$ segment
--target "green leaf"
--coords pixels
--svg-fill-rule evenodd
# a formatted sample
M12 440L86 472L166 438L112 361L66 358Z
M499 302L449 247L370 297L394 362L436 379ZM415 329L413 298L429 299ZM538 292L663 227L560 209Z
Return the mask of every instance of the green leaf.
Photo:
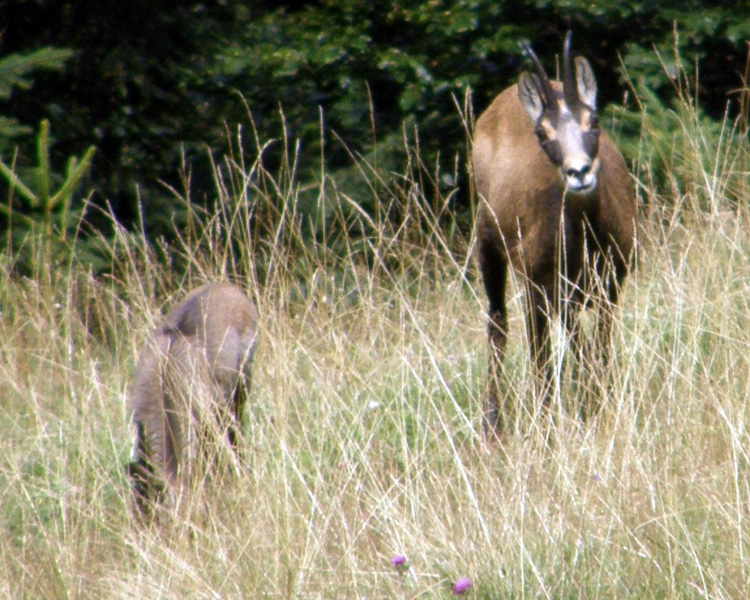
M38 191L42 205L48 209L53 208L50 204L50 173L49 150L49 121L45 119L40 123L40 131L37 140L37 155L38 159L39 187Z
M58 191L50 200L50 205L55 206L61 201L68 204L71 196L75 188L88 170L91 164L92 159L96 151L95 147L91 145L86 152L80 163L76 163L74 159L70 162L69 171L66 180Z
M35 208L39 206L39 198L21 181L13 170L7 166L4 162L0 160L0 173L2 173L8 181L11 188L16 191L27 200L32 207Z
M10 98L13 88L28 89L32 84L29 74L36 70L60 70L66 61L75 54L71 49L45 47L26 54L13 53L0 60L0 99L6 100Z

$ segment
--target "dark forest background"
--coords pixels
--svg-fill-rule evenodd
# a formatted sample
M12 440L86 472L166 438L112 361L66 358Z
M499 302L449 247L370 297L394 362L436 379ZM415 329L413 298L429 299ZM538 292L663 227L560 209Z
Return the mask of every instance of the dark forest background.
M326 174L343 186L352 185L352 154L359 154L384 173L403 173L408 158L403 139L418 145L423 164L446 175L435 181L447 189L457 211L467 211L469 190L466 179L467 135L460 111L468 97L477 116L498 92L515 80L524 64L517 42L528 38L551 71L566 31L572 29L574 50L588 57L598 77L601 103L629 160L653 151L654 170L658 172L659 143L669 144L681 125L669 117L686 86L698 102L700 118L718 127L724 117L746 119L747 56L750 37L750 2L688 0L684 2L549 0L353 0L209 2L186 1L0 0L0 159L7 168L0 180L0 244L7 245L54 211L73 211L89 200L85 221L104 235L113 222L92 207L106 207L125 228L138 227L141 212L148 236L169 236L183 211L168 186L183 189L189 172L191 202L210 206L216 190L209 155L219 156L238 143L239 126L246 152L257 157L256 141L279 140L264 151L264 163L271 170L284 159L284 140L300 144L296 177L303 188L321 177L321 151L325 154ZM11 186L8 170L43 193L71 184L54 202L33 201ZM40 147L50 148L47 165Z

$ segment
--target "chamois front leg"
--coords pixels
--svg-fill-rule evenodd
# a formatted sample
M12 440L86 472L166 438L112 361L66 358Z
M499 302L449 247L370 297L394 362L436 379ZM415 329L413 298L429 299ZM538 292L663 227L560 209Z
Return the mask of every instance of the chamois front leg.
M562 321L568 336L569 344L572 353L573 363L571 367L571 378L578 395L581 399L578 409L580 418L584 421L592 414L592 409L597 403L596 396L599 392L598 384L600 372L597 352L598 346L598 336L595 332L593 337L585 335L583 331L583 317L585 310L581 303L575 302L566 306L562 314Z
M505 416L506 406L501 411L499 383L502 371L502 363L507 337L507 312L505 298L505 293L507 274L507 264L503 255L490 243L482 243L480 247L480 265L489 302L487 327L489 347L488 370L488 387L483 418L483 430L485 435L492 436L501 434L506 425Z
M545 292L529 282L527 289L527 309L526 313L527 331L534 388L534 399L540 402L545 413L548 412L553 378L552 369L550 362L550 348L549 319L550 303Z
M164 492L164 485L155 474L153 465L150 459L143 424L136 422L135 460L127 464L127 473L131 482L131 488L133 493L137 516L146 520L152 516L152 508L154 500Z
M609 297L600 297L595 305L596 315L596 327L593 338L587 350L585 359L592 375L592 384L585 397L585 401L581 408L581 418L585 420L597 414L601 408L603 399L609 395L612 383L610 371L610 358L612 342L612 330L617 298L617 290L611 290Z
M612 342L613 321L619 295L620 284L628 270L625 264L615 261L611 268L608 264L597 277L597 284L593 294L593 308L595 312L595 329L588 339L575 345L579 365L578 369L583 374L577 379L581 385L585 382L580 410L580 416L584 421L596 415L611 390L612 380L609 366Z
M239 458L238 439L238 432L241 431L242 419L249 390L250 384L247 376L240 376L236 384L232 395L231 408L231 418L227 428L227 438L235 453Z

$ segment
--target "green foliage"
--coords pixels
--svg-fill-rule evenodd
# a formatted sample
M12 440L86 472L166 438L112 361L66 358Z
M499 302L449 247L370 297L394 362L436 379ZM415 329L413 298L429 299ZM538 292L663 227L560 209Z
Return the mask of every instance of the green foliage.
M34 71L45 70L59 71L67 60L73 56L73 52L69 49L45 47L28 53L16 53L0 58L0 101L8 101L13 94L14 90L27 91L32 87L33 82L31 75ZM12 148L14 140L33 131L30 127L21 123L15 118L0 116L0 157Z
M9 99L14 88L18 88L22 90L28 90L32 85L31 72L40 69L59 70L63 65L73 54L72 50L66 49L45 47L27 54L13 54L0 59L0 99L5 100Z
M285 4L254 13L255 18L216 55L214 78L226 88L239 90L245 98L261 138L279 137L278 106L284 108L283 136L302 141L298 165L302 178L314 178L319 168L317 157L324 153L337 185L355 197L360 197L356 189L345 186L351 153L371 156L383 180L409 162L395 141L418 129L421 160L432 170L450 170L457 157L460 165L466 158L466 121L471 126L471 114L462 115L456 107L470 90L476 112L482 111L499 91L514 81L524 64L517 46L519 39L530 38L550 70L565 30L573 29L575 50L587 56L595 66L603 105L613 105L626 122L616 124L627 158L633 162L647 160L660 181L668 181L675 173L665 174L666 156L681 139L695 139L677 125L688 96L699 102L692 109L703 134L719 143L725 111L732 117L738 113L738 96L746 51L744 39L750 39L750 19L737 19L737 9L696 1L676 7L658 6L651 2L613 3L576 0L513 2L478 0L419 2L327 2L307 2L295 11ZM451 205L459 209L466 203L469 185L462 165L451 182L458 187ZM321 135L320 112L331 132ZM370 204L363 207L372 214L378 208ZM681 169L678 182L692 166ZM687 160L687 146L679 150ZM682 89L673 83L680 77Z
M45 120L41 122L36 142L38 163L35 168L29 171L29 178L24 182L11 166L0 160L0 173L7 181L10 191L7 205L0 204L0 210L7 219L10 235L18 243L26 243L28 238L41 237L43 249L40 254L30 253L26 267L35 274L42 273L67 255L60 253L69 248L68 235L71 229L79 223L82 215L82 208L71 212L71 200L79 185L90 169L95 147L90 147L80 159L74 156L69 157L64 174L54 172L50 162L50 145L49 122ZM16 196L23 201L20 210L12 202Z
M420 0L321 0L301 2L209 3L187 0L169 4L140 0L116 5L66 0L58 2L11 2L5 11L9 25L1 41L10 52L35 55L38 47L67 46L76 52L64 74L37 80L31 102L0 101L0 113L15 121L0 123L16 136L46 117L53 123L58 140L54 150L59 161L95 144L100 150L92 172L99 202L110 204L120 222L131 225L142 217L150 236L170 233L173 223L185 223L186 213L164 190L189 181L192 203L209 210L216 194L205 149L224 146L227 132L251 121L255 134L242 140L246 150L264 140L263 164L270 169L291 163L299 174L301 211L310 224L322 213L317 197L309 191L319 182L324 161L331 183L359 202L370 215L380 209L367 190L354 185L352 156L367 156L375 180L390 186L393 174L412 164L402 141L419 139L419 157L427 172L451 172L451 181L435 180L434 192L451 192L451 208L458 211L469 205L470 183L466 175L467 132L472 126L472 112L457 110L469 93L475 113L481 112L501 89L515 81L524 64L517 42L529 38L551 72L566 29L573 29L575 50L589 58L598 77L601 105L622 105L640 117L644 107L634 103L634 89L642 102L655 104L649 115L680 102L672 78L687 73L705 123L720 123L728 106L731 118L736 115L750 32L749 6L694 0L672 6L644 0L625 3L577 0ZM644 133L630 122L619 129L626 148L641 149ZM19 145L19 171L33 154L29 138ZM644 155L628 153L632 161ZM53 21L57 28L41 27Z
M620 144L621 149L627 156L636 157L641 176L649 178L656 184L656 189L662 191L667 187L679 191L692 191L694 198L701 200L706 198L695 188L704 186L706 174L711 174L723 153L727 123L712 119L685 97L679 97L667 105L652 91L643 84L638 84L635 89L642 107L641 111L618 110L613 112L623 133ZM732 144L741 144L743 140L734 138Z
M750 38L750 5L730 3L719 4L694 0L673 6L667 5L654 12L653 17L648 23L643 22L645 38L626 40L622 54L623 68L632 77L660 95L670 92L675 81L684 73L688 73L701 84L696 89L700 103L709 108L712 117L720 119L730 96L736 96L741 84L743 69L747 51L747 42Z
M685 43L686 37L676 29L671 33L672 45L647 53L638 48L628 55L631 64L638 60L640 77L633 79L627 65L624 70L636 105L635 109L622 106L610 107L609 113L617 126L622 152L636 163L639 179L650 181L658 192L670 191L672 197L683 194L698 202L697 208L711 213L718 193L734 205L746 200L746 185L737 161L746 165L750 159L750 148L747 143L747 103L750 98L746 84L750 62L746 63L744 73L737 73L737 88L723 98L722 112L715 117L710 114L710 102L701 102L701 96L706 90L699 61L709 62L709 58L694 55ZM750 38L750 26L746 31Z
M324 149L333 167L349 166L348 150L365 153L380 143L389 144L389 137L402 137L402 124L409 119L418 126L429 157L435 157L437 148L444 147L448 162L463 143L464 133L453 99L462 99L467 90L480 84L483 75L482 62L490 54L517 54L517 40L527 32L521 25L511 23L498 28L493 25L503 17L499 4L481 1L415 3L405 2L386 3L361 1L310 3L295 12L282 6L251 21L241 35L234 39L216 56L216 77L226 88L239 90L245 96L262 137L278 137L278 121L274 118L280 104L283 108L290 138L301 138L303 146L314 157L319 149L319 112L322 108L327 125L341 140Z

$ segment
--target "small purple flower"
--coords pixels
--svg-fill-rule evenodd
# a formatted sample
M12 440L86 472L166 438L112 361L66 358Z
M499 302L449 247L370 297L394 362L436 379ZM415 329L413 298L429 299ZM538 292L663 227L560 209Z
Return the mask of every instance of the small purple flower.
M399 554L393 557L390 562L393 567L400 573L402 573L408 569L407 560L405 556Z
M463 595L469 591L472 585L471 581L467 576L458 580L453 584L452 589L453 594L457 596Z

